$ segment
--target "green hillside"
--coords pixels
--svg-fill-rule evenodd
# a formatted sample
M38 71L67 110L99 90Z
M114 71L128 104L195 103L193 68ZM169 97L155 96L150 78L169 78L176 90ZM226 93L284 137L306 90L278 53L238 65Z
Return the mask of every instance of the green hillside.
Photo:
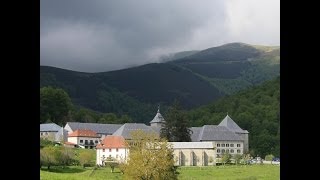
M202 51L189 51L177 53L175 57L184 57L179 59L170 61L166 63L154 63L126 69L114 71L97 73L85 73L44 66L40 66L40 87L48 86L59 87L65 90L70 96L74 104L79 107L83 107L91 109L95 111L106 113L114 113L118 115L128 115L136 122L149 122L154 115L159 103L163 109L170 105L176 97L185 109L191 109L215 101L223 96L232 94L240 90L257 85L267 80L269 80L279 75L280 57L280 47L260 46L254 46L241 43L231 43L222 46L210 48Z
M246 88L250 86L256 85L280 75L280 47L274 46L264 46L250 45L242 43L231 43L225 45L211 48L201 51L192 55L169 62L188 69L200 77L201 77L226 94L232 94L238 91Z
M241 128L249 131L249 142L250 146L249 148L253 154L259 155L264 158L265 155L271 153L276 156L279 156L280 150L280 77L277 77L258 86L247 89L230 96L227 96L217 101L205 106L189 111L188 116L193 126L201 126L207 124L211 124L215 125L219 124L224 117L228 114Z
M128 115L136 122L150 122L155 114L157 105L160 103L162 108L172 103L175 97L182 103L185 108L190 108L208 103L213 100L215 100L224 95L206 81L196 76L190 72L174 65L166 64L150 64L123 70L100 73L83 73L65 70L57 68L41 66L40 71L40 87L50 86L63 88L69 94L72 99L74 104L102 112L111 112L120 115Z

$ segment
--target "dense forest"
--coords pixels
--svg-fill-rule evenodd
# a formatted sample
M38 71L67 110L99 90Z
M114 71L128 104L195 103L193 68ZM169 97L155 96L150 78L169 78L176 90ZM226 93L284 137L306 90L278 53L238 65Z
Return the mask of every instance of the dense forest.
M196 127L207 125L216 125L220 123L224 117L228 114L241 128L249 131L249 143L250 153L253 155L259 155L262 157L270 153L276 156L280 156L280 76L275 79L256 86L239 92L233 95L227 96L222 98L216 102L194 109L186 111L187 117L191 126ZM65 113L62 121L54 120L50 119L48 113L56 114L62 108L52 109L47 113L43 112L47 109L41 109L46 105L40 101L40 119L40 123L49 122L55 122L60 125L64 125L65 122L70 121L97 123L113 123L120 124L128 122L137 122L127 115L122 115L120 116L113 113L101 113L85 108L69 107L69 113ZM156 107L150 116L146 119L145 123L148 124L156 114ZM53 91L52 88L43 87L44 88L40 88L40 93L49 94L44 92L48 90ZM168 112L167 108L162 109L161 113L166 120ZM62 89L56 89L56 91L65 94ZM68 102L69 98L61 95ZM47 98L40 98L48 102ZM51 101L62 101L57 99ZM51 105L53 102L49 102Z
M183 108L188 109L192 109L213 102L226 95L231 95L239 91L262 83L279 75L280 53L280 47L264 46L254 46L242 43L230 43L219 47L215 47L200 51L191 51L176 53L171 57L179 59L170 59L163 63L154 63L115 71L96 73L90 73L78 72L45 66L40 66L40 87L44 87L49 86L63 89L69 94L72 101L76 107L91 109L98 112L105 113L114 113L118 116L129 115L134 122L140 122L147 123L153 117L158 105L161 104L162 109L166 109L175 99L179 100Z
M218 125L224 117L228 114L241 128L249 131L249 144L250 154L259 155L262 157L270 153L276 156L280 156L280 76L275 79L266 82L261 85L244 90L233 95L227 96L222 98L216 102L190 111L188 113L188 118L193 126L201 126L207 124Z

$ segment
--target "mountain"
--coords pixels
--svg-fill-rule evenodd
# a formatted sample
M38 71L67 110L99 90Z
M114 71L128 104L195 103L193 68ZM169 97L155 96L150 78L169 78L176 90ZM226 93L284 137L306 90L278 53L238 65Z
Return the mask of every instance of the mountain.
M121 70L102 73L84 73L43 66L40 67L40 87L50 86L63 88L70 96L75 104L102 112L113 112L117 114L127 114L138 122L149 122L156 111L156 107L159 103L165 106L170 105L176 97L186 108L190 108L204 104L217 99L224 95L206 81L196 76L191 72L174 65L162 63L158 64L154 63L132 68Z
M241 128L249 131L249 138L250 146L249 148L253 154L259 155L263 158L270 153L276 156L280 156L280 76L273 79L262 84L239 92L229 96L224 97L215 102L209 104L192 110L188 112L188 117L193 126L201 126L211 124L215 125L220 123L221 120L228 114Z
M180 59L174 59L164 63L153 63L131 68L114 71L97 73L85 73L44 66L40 66L40 87L49 86L60 87L67 91L72 99L74 104L102 112L111 112L121 115L125 114L130 116L136 122L149 122L154 115L158 104L164 109L173 102L174 98L178 99L184 108L189 109L203 105L216 100L226 95L232 94L238 91L261 83L279 75L280 57L280 47L256 46L240 43L231 43L222 46L210 48L202 51L193 51L175 56Z
M168 62L185 68L193 72L193 73L206 80L221 91L227 94L231 94L253 85L256 85L280 75L280 46L266 46L250 45L243 43L230 43L220 46L207 49L186 57L178 59Z
M184 51L175 53L167 54L169 55L164 55L160 57L160 62L166 62L182 58L193 55L194 54L200 51L196 50L192 50L190 51Z

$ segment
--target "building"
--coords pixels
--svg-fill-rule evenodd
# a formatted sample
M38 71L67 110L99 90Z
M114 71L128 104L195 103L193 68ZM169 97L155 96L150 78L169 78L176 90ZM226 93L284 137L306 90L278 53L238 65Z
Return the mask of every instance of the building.
M240 128L228 114L218 125L205 125L201 127L192 127L190 128L192 132L191 137L192 142L173 142L172 141L176 165L185 166L200 166L215 165L220 159L224 153L228 153L233 156L238 154L241 155L249 151L249 132ZM150 122L150 126L140 123L110 124L84 123L68 122L65 127L69 134L68 141L74 144L86 146L86 148L94 148L97 144L97 164L102 165L105 159L109 157L126 160L129 151L124 146L118 147L112 144L122 144L126 140L131 140L131 132L139 130L149 133L154 133L160 136L160 130L165 121L158 107L158 110L155 116ZM86 133L80 132L82 128L86 129ZM103 142L99 144L99 139L103 141Z
M170 142L172 145L174 153L174 157L175 165L180 166L206 166L215 165L216 163L215 159L216 155L215 146L214 148L214 143L210 142Z
M91 130L85 129L79 129L73 132L68 135L68 143L71 144L71 143L83 146L87 149L91 149L95 148L98 143L99 143L100 138L101 137L97 135L97 133Z
M218 126L222 126L227 128L229 130L233 132L238 135L242 139L244 144L243 145L243 151L244 153L249 152L249 139L248 134L250 133L246 130L241 129L231 118L227 115Z
M78 129L86 129L94 131L101 139L102 140L105 136L110 135L111 135L118 129L123 125L121 124L111 124L93 123L89 123L71 122L67 122L64 128L68 131L69 134L73 132Z
M162 126L165 122L164 118L163 117L160 113L160 107L158 107L158 109L157 113L153 119L150 123L150 126L153 127L161 128Z
M229 153L232 155L239 154L243 154L243 149L244 141L242 137L231 131L227 128L223 126L211 125L203 125L205 126L198 128L199 127L193 128L195 127L191 128L193 131L191 138L193 142L212 142L216 151L216 158L220 158L223 153Z
M156 130L154 130L159 128L153 128L142 123L125 123L125 124L121 126L118 130L113 133L113 135L117 136L121 136L125 138L126 140L130 140L131 138L131 133L134 131L140 130L145 132L148 133L154 133L158 135L159 135L159 132Z
M65 130L62 126L59 131L55 134L55 141L60 142L67 142L68 140L68 132L69 131Z
M126 161L128 156L128 148L127 148L125 143L125 139L121 136L107 135L101 142L101 143L96 146L96 152L97 150L96 157L96 164L99 165L104 165L105 161L109 159L109 158L115 160L119 162L124 161Z
M57 132L63 127L61 127L54 123L46 123L44 124L40 124L40 138L47 139L47 140L56 141L56 136Z

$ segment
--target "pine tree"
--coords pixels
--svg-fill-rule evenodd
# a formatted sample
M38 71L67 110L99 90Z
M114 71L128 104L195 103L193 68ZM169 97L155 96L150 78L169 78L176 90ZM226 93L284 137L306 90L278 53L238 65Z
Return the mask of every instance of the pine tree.
M174 142L190 142L191 140L191 132L187 118L185 112L183 112L179 103L176 99L170 108L169 108L165 122L160 131L160 137L165 138L169 141Z

